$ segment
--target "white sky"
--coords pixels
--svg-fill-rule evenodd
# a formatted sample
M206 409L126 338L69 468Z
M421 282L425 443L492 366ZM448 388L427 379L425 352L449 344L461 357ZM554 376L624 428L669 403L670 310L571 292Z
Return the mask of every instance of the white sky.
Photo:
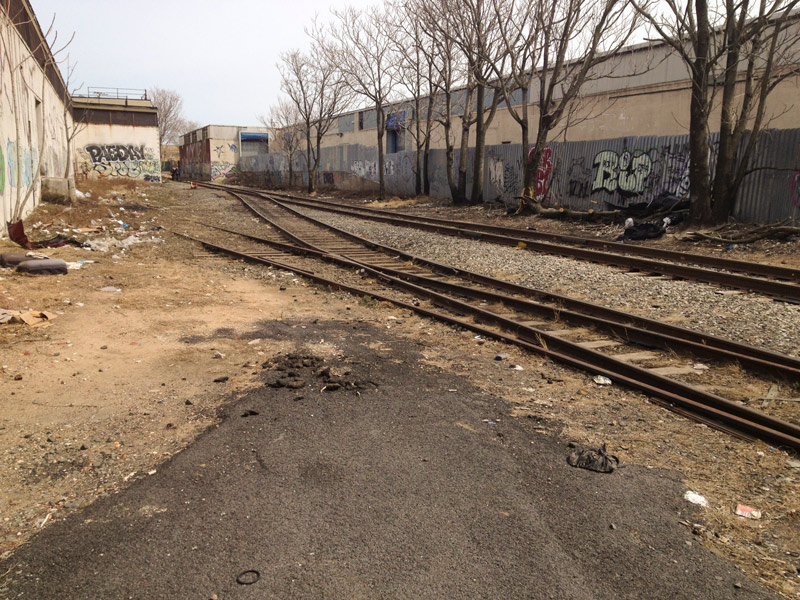
M276 66L281 52L294 48L307 49L308 43L304 30L318 12L321 19L330 19L329 7L374 5L378 0L334 0L326 4L309 0L132 0L30 0L43 30L47 29L54 14L59 41L64 42L75 31L75 39L68 49L71 63L77 63L71 88L83 83L85 87L146 88L154 86L177 91L184 99L184 116L201 124L258 125L257 115L265 113L280 93L280 81Z

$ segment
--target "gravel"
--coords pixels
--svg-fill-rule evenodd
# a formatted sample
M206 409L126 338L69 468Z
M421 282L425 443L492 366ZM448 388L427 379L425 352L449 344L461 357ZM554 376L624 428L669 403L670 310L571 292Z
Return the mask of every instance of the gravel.
M779 302L757 294L732 292L710 285L627 273L612 267L463 239L310 210L305 213L347 231L424 258L508 280L534 288L566 295L657 319L669 318L678 325L794 356L800 356L797 333L800 329L800 306Z

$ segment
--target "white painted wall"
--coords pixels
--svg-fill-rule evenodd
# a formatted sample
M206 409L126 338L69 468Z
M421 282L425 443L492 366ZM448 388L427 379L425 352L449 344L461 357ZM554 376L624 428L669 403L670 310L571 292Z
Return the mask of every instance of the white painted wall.
M161 168L158 132L157 127L145 127L139 126L87 124L75 138L76 166L78 180L88 178L122 177L150 181L161 181Z
M24 218L39 202L42 177L63 177L72 175L68 159L65 123L72 125L72 117L64 111L64 100L54 88L4 13L0 11L0 100L0 229L0 236L6 236L5 223L13 219L16 207L23 206L20 216Z

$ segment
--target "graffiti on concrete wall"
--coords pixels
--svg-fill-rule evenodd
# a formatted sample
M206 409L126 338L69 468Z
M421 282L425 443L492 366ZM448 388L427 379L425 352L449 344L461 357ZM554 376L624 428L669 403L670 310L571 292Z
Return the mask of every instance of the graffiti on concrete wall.
M234 178L238 176L239 170L237 166L231 163L211 163L211 180L219 182Z
M376 161L356 160L351 164L350 169L351 172L360 177L375 180L377 177L377 165Z
M796 171L793 176L791 186L791 199L794 206L800 208L800 171Z
M6 161L8 165L8 182L10 187L21 187L26 188L32 184L38 160L38 153L36 148L27 147L19 148L19 164L17 163L18 157L17 158L18 148L16 143L8 138L6 149Z
M645 192L645 182L653 169L653 161L650 154L639 151L630 152L626 151L619 154L611 150L598 152L594 159L595 176L592 186L592 193L600 189L610 192L617 192L623 195L639 195Z
M553 171L553 148L547 145L542 151L537 173L536 182L536 198L543 198L547 197L549 179Z
M586 157L579 157L574 159L567 172L568 184L568 194L575 197L584 198L588 197L591 193L592 179L592 168L586 165Z
M90 144L79 150L79 159L82 172L85 176L101 178L110 177L121 177L137 179L148 181L160 181L161 165L154 152L143 145L125 144Z

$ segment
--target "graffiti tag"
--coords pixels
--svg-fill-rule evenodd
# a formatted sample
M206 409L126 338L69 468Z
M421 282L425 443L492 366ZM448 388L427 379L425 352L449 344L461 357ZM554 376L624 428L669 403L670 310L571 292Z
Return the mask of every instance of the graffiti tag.
M603 190L631 195L642 194L645 190L645 181L652 169L653 165L652 160L649 155L642 153L625 151L620 155L613 151L608 150L599 152L595 157L593 165L597 169L591 191Z

